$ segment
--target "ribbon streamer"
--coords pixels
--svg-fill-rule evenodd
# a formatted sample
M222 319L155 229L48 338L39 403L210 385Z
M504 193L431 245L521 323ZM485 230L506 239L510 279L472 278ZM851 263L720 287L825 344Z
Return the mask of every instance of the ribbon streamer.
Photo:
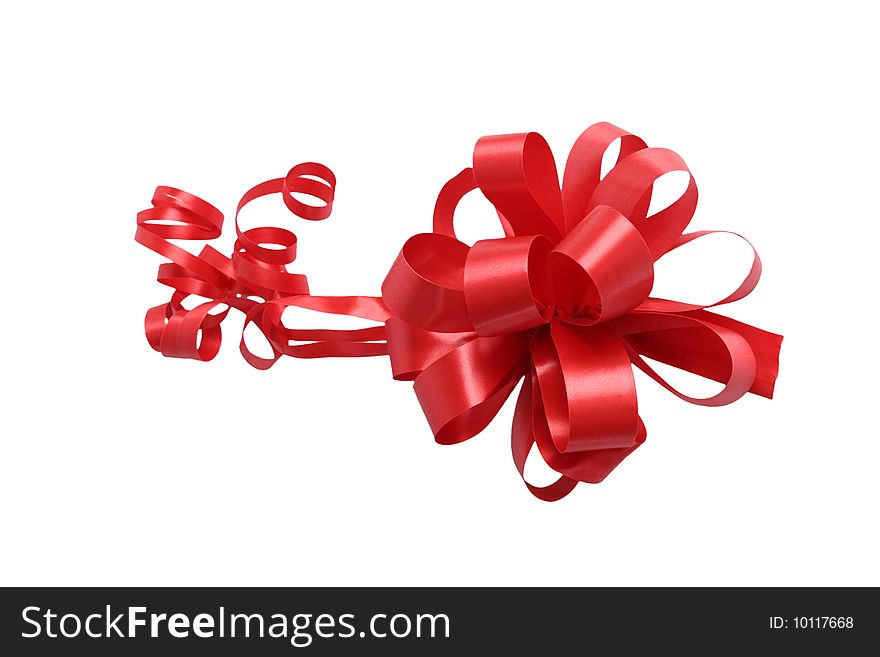
M633 365L683 400L708 407L729 404L748 393L772 398L782 337L706 310L747 297L761 278L761 261L755 251L751 269L741 284L715 304L701 305L651 297L655 261L674 249L716 231L684 232L693 217L698 197L696 184L684 161L670 149L650 148L642 139L606 122L589 127L576 141L566 163L561 187L551 149L538 133L486 136L476 143L472 167L463 170L442 188L435 206L432 232L413 236L406 242L382 284L382 297L311 297L305 275L287 271L296 256L296 235L280 227L240 229L237 216L247 203L266 194L280 193L290 212L306 220L321 220L330 216L336 183L334 173L316 162L297 165L285 177L258 184L243 196L236 210L236 242L231 258L206 245L197 257L168 239L212 239L221 235L223 215L207 202L175 188L157 187L152 208L138 213L137 241L171 260L159 267L158 281L174 289L170 302L148 310L144 326L149 344L165 356L209 360L217 354L221 339L220 325L232 307L245 313L245 326L254 322L274 350L271 358L257 357L240 338L240 351L252 366L266 370L283 355L305 358L389 355L394 379L410 380L438 444L457 444L482 432L521 381L511 435L513 461L523 479L528 452L536 446L546 463L561 476L545 488L525 483L539 499L550 501L566 496L579 482L599 483L646 439L646 427L638 412ZM506 237L466 245L456 238L453 220L458 201L476 188L493 204ZM292 329L282 323L284 308L291 306L364 318L377 323L356 330ZM707 398L695 398L678 391L647 364L646 357L722 383L723 390ZM686 171L690 181L684 193L667 208L648 216L654 182L670 171ZM601 177L602 156L616 139L622 144L616 164ZM208 300L188 311L181 304L191 294ZM317 207L300 202L293 193L309 194L319 200Z

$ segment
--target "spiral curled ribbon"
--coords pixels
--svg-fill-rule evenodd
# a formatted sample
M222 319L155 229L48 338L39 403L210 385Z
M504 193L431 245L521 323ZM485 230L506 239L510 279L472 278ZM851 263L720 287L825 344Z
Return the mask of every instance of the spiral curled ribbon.
M474 437L488 425L522 379L511 432L513 461L523 479L526 460L533 446L560 478L548 487L526 486L539 499L550 501L566 496L579 482L599 483L646 439L646 428L638 412L633 365L684 401L707 406L727 405L749 392L772 398L782 337L706 310L744 298L757 286L762 264L756 252L749 272L737 288L714 304L701 305L651 297L655 261L672 250L716 231L685 232L697 205L697 185L681 157L669 150L649 147L638 137L605 122L584 131L569 154L561 187L554 159L544 138L535 133L483 137L476 145L472 165L444 185L436 202L432 232L412 236L404 245L382 285L382 297L310 297L305 276L286 271L295 256L296 237L281 227L239 230L231 259L208 246L197 256L169 243L168 239L211 239L221 234L222 214L204 201L174 188L158 187L151 208L138 214L137 241L172 260L160 266L158 281L175 289L170 302L147 311L145 326L150 346L167 356L210 360L219 350L221 323L231 307L245 312L245 324L255 323L273 347L273 358L256 357L241 339L241 352L253 367L268 368L283 354L304 358L389 355L394 379L414 381L414 389L437 442L450 445ZM237 211L257 196L278 192L293 213L307 220L329 217L336 183L332 171L310 162L293 168L287 177L260 184L243 196ZM477 189L493 204L506 237L479 241L470 247L456 238L452 217L463 195ZM291 329L281 319L288 305L365 318L379 323L357 330ZM707 398L694 398L676 390L647 363L646 357L722 383L722 391ZM654 182L673 170L689 174L687 190L667 208L647 216ZM609 145L620 140L618 162L602 177L602 159ZM324 202L319 208L297 201L294 192L308 193ZM190 311L181 304L189 294L209 299ZM229 307L211 315L221 303Z

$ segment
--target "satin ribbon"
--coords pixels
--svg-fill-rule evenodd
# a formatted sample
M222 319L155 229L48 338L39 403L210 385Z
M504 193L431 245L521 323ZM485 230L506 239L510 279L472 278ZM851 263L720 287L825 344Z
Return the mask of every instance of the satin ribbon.
M222 304L245 312L246 324L255 323L272 346L273 358L256 357L241 339L240 350L250 364L265 370L284 354L301 358L389 355L394 379L411 381L437 443L460 443L483 431L522 379L511 435L514 464L522 477L533 446L560 477L548 487L526 486L537 498L550 501L564 497L578 482L599 483L646 439L646 428L638 412L633 365L686 402L709 406L729 404L748 392L772 398L782 337L706 310L748 296L760 278L761 262L755 251L751 269L738 287L715 303L703 305L650 297L656 260L676 248L717 231L685 232L697 205L697 185L682 159L670 150L648 147L639 137L602 122L587 129L576 142L568 158L561 187L549 145L536 133L483 137L475 147L473 164L444 185L436 202L432 232L413 236L406 242L383 283L381 297L310 297L305 276L286 271L295 256L296 237L282 228L238 229L234 254L228 259L207 245L197 257L170 243L167 239L211 239L221 234L222 214L201 199L172 188L158 187L151 208L138 214L138 241L172 260L159 268L159 281L175 289L170 302L147 311L146 334L152 347L167 356L211 360L220 348L220 325L229 309L210 314ZM243 196L237 211L258 196L279 192L292 213L308 220L329 217L336 183L332 171L310 162L296 167L284 178L262 183ZM466 245L457 239L452 218L459 200L478 188L495 208L506 237ZM288 305L365 318L379 323L357 330L291 329L281 319ZM676 390L645 361L647 357L725 384L719 394L697 399ZM683 195L663 211L647 216L654 184L664 173L686 171L690 181ZM618 139L621 145L617 162L604 178L600 176L603 154ZM296 191L320 198L320 207L305 205L291 195ZM181 302L191 293L209 299L190 311Z
M282 354L305 358L336 356L362 356L386 354L385 337L384 326L353 330L292 330L280 323L284 307L295 305L325 312L346 314L384 321L388 315L380 300L361 297L310 297L306 275L289 272L287 268L296 258L297 236L291 231L273 226L242 230L237 219L245 206L259 197L279 193L290 212L301 218L316 221L326 219L331 213L337 179L329 168L317 163L303 163L292 168L286 177L265 181L246 192L237 205L235 218L236 242L229 258L207 244L197 256L167 240L212 240L221 234L224 216L215 207L195 196L175 188L159 186L152 199L153 207L138 213L135 240L172 261L159 266L157 281L174 289L170 302L148 309L145 319L145 332L150 345L165 356L206 361L215 358L221 343L221 324L232 307L245 313L245 327L253 321L262 329L274 352L271 358L257 357L246 345L243 328L239 348L247 362L259 369L268 369ZM183 303L190 295L208 299L189 311ZM318 205L309 205L292 196L295 192L316 198Z

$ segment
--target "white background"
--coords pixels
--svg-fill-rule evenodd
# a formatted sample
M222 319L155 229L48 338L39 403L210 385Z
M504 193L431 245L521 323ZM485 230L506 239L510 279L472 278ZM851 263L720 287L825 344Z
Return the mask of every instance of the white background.
M429 11L417 3L152 3L134 9L123 3L13 3L2 9L2 258L2 458L0 462L0 583L29 585L642 584L880 585L877 530L878 466L874 332L877 244L877 37L861 3L742 3L724 12L706 3L444 3ZM462 446L436 446L409 385L392 381L387 359L283 361L267 372L252 370L236 352L241 315L228 319L222 353L210 364L164 359L149 348L142 334L143 311L168 297L153 278L161 258L134 243L135 212L148 206L155 184L179 185L230 213L243 190L306 159L326 162L340 179L332 219L310 226L289 216L277 197L263 200L244 221L292 226L301 238L296 271L307 272L317 294L373 294L407 236L429 229L434 198L444 182L469 163L473 144L480 135L536 130L549 139L560 165L579 132L602 119L682 154L696 176L702 196L692 228L729 228L753 239L765 262L765 275L753 297L721 311L786 336L775 401L750 396L730 407L710 409L687 405L640 376L640 409L649 429L648 442L599 486L581 486L561 503L533 500L519 480L509 457L510 403L486 432ZM713 241L658 267L659 286L684 299L727 292L747 266L740 244ZM468 198L459 226L472 237L494 231L486 202ZM232 246L229 225L218 247Z

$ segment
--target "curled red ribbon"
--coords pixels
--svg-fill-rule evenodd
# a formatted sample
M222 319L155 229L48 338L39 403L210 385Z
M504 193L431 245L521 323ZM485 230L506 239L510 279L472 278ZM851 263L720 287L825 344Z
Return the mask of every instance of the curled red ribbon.
M167 356L211 360L220 348L220 325L228 312L210 313L221 304L244 311L273 347L273 358L261 358L249 351L242 337L239 349L251 366L268 369L283 354L302 358L389 355L394 379L411 381L437 443L455 444L482 432L523 377L512 428L512 458L521 476L533 446L561 477L546 488L525 484L543 501L561 499L580 482L598 483L645 440L646 428L639 415L632 367L634 365L686 402L718 407L750 393L772 398L782 337L705 310L746 297L757 286L762 264L756 252L750 272L731 294L708 306L651 298L654 262L663 255L713 231L684 232L697 206L697 186L683 160L671 150L650 148L641 139L606 122L589 127L577 140L568 158L561 187L550 146L536 133L484 137L475 145L473 163L441 188L434 214L433 232L413 236L404 245L382 285L382 297L310 297L305 276L287 271L295 257L296 236L286 229L266 227L242 231L238 226L237 213L253 198L281 192L286 206L303 219L325 219L330 214L336 182L331 170L314 162L295 166L286 177L254 186L240 201L236 216L237 241L231 259L208 246L197 257L167 241L169 239L211 239L221 234L222 213L197 197L172 188L157 187L152 208L138 214L137 241L172 260L160 266L158 280L175 290L169 303L148 310L144 327L151 346ZM456 238L452 217L460 198L477 187L495 207L505 238L477 241L471 248ZM380 324L357 330L287 328L280 318L288 305L370 319ZM647 357L725 384L719 394L697 399L677 390L648 365ZM689 175L688 189L669 207L648 217L653 184L666 172L683 171ZM616 139L622 146L615 166L601 178L602 156ZM181 304L189 294L209 299L190 311ZM319 207L295 199L294 192L319 198Z

